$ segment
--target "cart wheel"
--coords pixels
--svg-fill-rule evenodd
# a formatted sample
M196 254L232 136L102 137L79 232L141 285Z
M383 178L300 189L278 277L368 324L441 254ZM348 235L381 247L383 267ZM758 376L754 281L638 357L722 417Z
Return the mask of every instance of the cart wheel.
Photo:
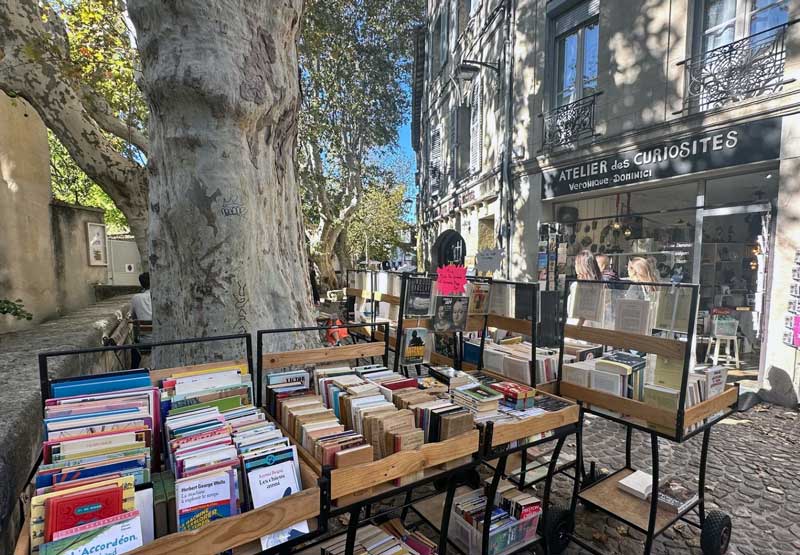
M441 479L436 479L438 480L434 480L433 484L435 489L438 493L440 493L444 492L447 488L447 480Z
M565 551L571 540L571 535L574 530L574 518L570 511L554 507L548 512L545 518L544 540L547 544L547 550L549 554L557 555Z
M732 530L732 525L730 517L726 514L720 511L709 511L705 517L701 533L701 548L704 555L722 555L726 553L728 549Z
M482 479L480 474L477 469L471 469L466 478L466 485L473 489L482 489Z

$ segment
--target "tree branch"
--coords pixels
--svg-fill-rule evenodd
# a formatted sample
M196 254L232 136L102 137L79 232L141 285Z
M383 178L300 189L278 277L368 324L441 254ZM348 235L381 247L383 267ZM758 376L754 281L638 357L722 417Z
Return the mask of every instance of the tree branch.
M85 85L81 87L81 98L84 107L89 114L102 129L118 137L135 146L146 155L148 151L148 140L144 133L111 114L111 110L106 100L96 93L89 87Z

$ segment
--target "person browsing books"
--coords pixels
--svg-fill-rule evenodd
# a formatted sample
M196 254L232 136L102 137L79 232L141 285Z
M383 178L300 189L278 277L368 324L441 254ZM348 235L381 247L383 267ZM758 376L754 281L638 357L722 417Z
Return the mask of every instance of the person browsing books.
M657 290L656 284L661 281L653 260L648 258L640 257L633 257L628 262L627 268L628 272L628 279L633 282L640 285L629 286L626 298L630 299L653 300Z

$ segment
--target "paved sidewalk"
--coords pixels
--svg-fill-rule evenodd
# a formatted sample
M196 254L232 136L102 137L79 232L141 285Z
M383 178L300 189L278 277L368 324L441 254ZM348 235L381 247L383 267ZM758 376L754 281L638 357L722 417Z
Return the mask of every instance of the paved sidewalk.
M800 440L800 413L780 407L761 404L746 413L738 414L718 424L712 429L706 484L707 509L718 508L732 516L733 532L729 553L733 555L784 555L800 553L800 458L797 453ZM578 535L609 555L643 553L644 536L600 512L589 512L580 507L576 517ZM614 470L624 465L624 427L603 419L590 417L585 424L585 454L587 461L596 460L600 468ZM677 475L696 486L699 469L701 435L681 445L659 440L662 476ZM690 526L680 523L657 538L652 552L657 555L682 553L701 554L699 532ZM651 450L648 436L634 431L634 466L649 471ZM561 478L557 484L556 498L565 501L567 489L572 483ZM565 553L572 555L588 553L572 544Z

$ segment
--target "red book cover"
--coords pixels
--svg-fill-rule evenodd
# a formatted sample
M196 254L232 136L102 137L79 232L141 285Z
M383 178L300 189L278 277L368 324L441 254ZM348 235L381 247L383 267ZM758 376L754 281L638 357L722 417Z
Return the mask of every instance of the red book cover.
M405 388L418 388L418 382L414 378L409 378L409 379L393 382L383 385L388 389L392 391Z
M109 517L115 516L123 512L123 488L114 484L104 487L50 498L45 501L45 542L51 542L54 533Z

